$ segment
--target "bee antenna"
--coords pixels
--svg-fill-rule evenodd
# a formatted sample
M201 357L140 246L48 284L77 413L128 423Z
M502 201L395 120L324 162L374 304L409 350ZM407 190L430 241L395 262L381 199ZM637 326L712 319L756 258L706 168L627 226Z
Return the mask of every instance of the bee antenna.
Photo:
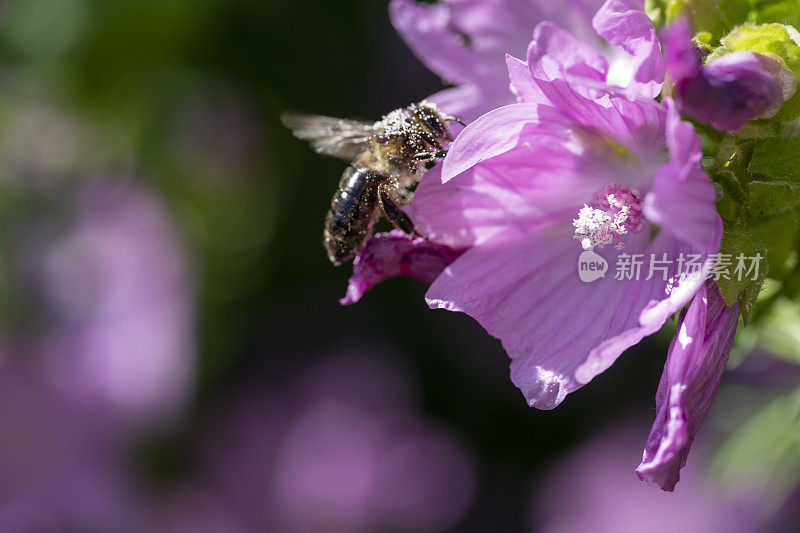
M465 127L468 125L465 123L460 119L456 117L450 115L446 115L445 114L444 119L448 121L454 121Z

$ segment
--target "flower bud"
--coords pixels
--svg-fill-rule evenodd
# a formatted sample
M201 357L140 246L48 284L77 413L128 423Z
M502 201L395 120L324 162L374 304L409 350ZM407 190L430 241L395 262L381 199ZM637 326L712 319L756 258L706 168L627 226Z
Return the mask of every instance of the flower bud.
M690 41L688 27L685 22L679 22L664 31L663 39L667 52L667 69L674 83L674 96L681 112L701 122L707 123L721 130L734 131L739 129L751 120L770 118L776 115L786 101L794 95L797 81L793 73L784 68L780 60L761 54L749 51L738 51L723 55L703 64L700 57L700 51Z

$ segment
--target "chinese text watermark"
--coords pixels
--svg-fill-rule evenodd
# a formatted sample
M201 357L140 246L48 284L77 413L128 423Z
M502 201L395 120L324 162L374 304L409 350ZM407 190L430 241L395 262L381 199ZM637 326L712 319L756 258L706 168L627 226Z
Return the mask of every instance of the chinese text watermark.
M721 279L742 281L758 279L764 257L758 253L754 255L717 253L708 255L681 253L676 257L668 257L667 253L655 254L635 254L619 253L617 257L614 273L614 279L620 281L633 281L659 279L665 281L677 279L699 280L703 277L717 281ZM605 259L593 251L584 251L579 258L578 271L581 281L591 282L604 276L610 267Z

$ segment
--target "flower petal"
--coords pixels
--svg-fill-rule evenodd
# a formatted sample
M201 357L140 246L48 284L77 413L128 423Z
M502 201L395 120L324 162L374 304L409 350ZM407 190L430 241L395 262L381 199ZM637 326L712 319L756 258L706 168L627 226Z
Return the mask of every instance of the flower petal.
M686 19L682 18L672 23L661 32L661 37L664 48L667 68L672 79L678 80L699 75L702 68L702 63L697 46L692 43L690 25Z
M608 71L608 64L605 58L598 52L596 48L582 42L567 31L550 22L542 22L535 28L533 40L530 44L527 53L527 61L535 78L546 79L550 80L562 77L586 78L591 80L604 82Z
M507 52L521 53L528 42L535 23L545 17L537 2L496 1L463 1L426 3L413 0L392 0L389 7L392 23L415 54L429 69L445 78L449 82L460 84L485 82L489 80L502 80L504 76L502 59Z
M547 99L534 81L528 64L524 61L507 54L506 57L506 62L511 89L516 96L518 102L532 103L548 103Z
M448 112L468 122L488 111L514 102L514 96L509 88L502 58L507 54L523 55L531 39L532 29L542 20L552 20L589 42L597 37L591 25L591 17L601 4L602 0L567 0L557 4L547 0L453 0L428 3L412 0L392 0L389 7L392 23L414 53L429 69L459 87L438 93L430 98Z
M600 133L630 150L645 163L663 160L665 108L650 98L642 98L629 91L609 86L600 79L602 72L589 65L593 62L598 69L603 69L600 56L588 59L575 69L588 75L563 75L564 64L553 63L546 66L548 59L537 60L534 53L526 64L517 59L507 56L507 65L512 87L523 102L531 104L544 104L536 111L540 122L556 122L581 126ZM542 33L559 32L550 24L541 24ZM538 45L534 42L530 49L535 51ZM575 55L574 61L582 61Z
M425 3L412 0L392 0L389 7L392 23L408 45L426 66L449 81L458 84L474 83L480 85L492 81L504 83L505 76L503 58L506 53L522 56L530 40L532 29L542 20L552 20L580 35L589 35L591 31L591 17L602 0L570 0L556 5L548 0L456 0Z
M647 281L645 271L639 281L620 281L609 275L590 283L583 283L576 272L581 251L573 240L568 223L541 224L539 230L523 240L501 234L469 250L445 269L432 285L425 297L431 307L463 312L473 317L492 335L500 339L512 360L511 379L522 391L530 405L542 409L553 409L571 392L575 391L610 366L623 351L659 329L671 314L687 303L696 289L690 280L667 296L665 288L667 284L659 274ZM677 254L689 250L666 235L660 235L651 244L647 235L642 233L627 241L633 253ZM616 264L619 252L612 250L602 254L610 265ZM674 266L664 277L676 276Z
M685 465L691 444L714 398L722 377L736 330L739 313L739 302L729 308L725 303L715 282L709 281L698 292L689 308L681 314L676 335L671 344L656 398L658 414L651 430L641 463L637 470L639 478L670 492L680 478L679 471Z
M644 198L644 213L647 219L659 225L680 239L704 249L714 249L718 247L722 231L722 222L715 209L716 193L707 176L700 167L701 152L700 141L690 123L682 121L672 101L667 98L664 102L667 108L667 120L666 133L670 156L670 161L660 166L657 172L651 189Z
M653 98L659 94L664 80L665 67L658 39L652 22L645 12L643 0L607 0L594 16L593 23L595 30L613 45L619 46L633 58L629 74L624 75L619 79L608 79L609 83L618 84L636 91L639 96Z
M609 182L622 181L637 186L645 174L640 164L631 164L631 158L599 132L577 127L555 109L544 106L539 107L549 111L547 123L526 118L526 111L537 112L537 106L530 104L517 104L491 112L469 126L459 136L445 161L443 173L448 173L448 164L467 169L443 184L434 180L436 169L422 179L409 212L423 234L451 246L470 247L503 232L525 238L541 221L559 213L566 217L562 222L568 226L582 205ZM621 121L619 130L627 126ZM459 150L465 157L459 159Z
M474 166L481 161L497 156L516 146L519 134L526 125L536 121L538 116L537 111L538 106L534 104L511 104L491 111L467 126L457 137L444 161L441 181L445 183L455 176Z
M444 2L424 3L413 0L393 0L389 6L390 18L395 28L415 54L429 69L453 83L470 83L477 77L491 75L492 62L482 62L478 65L478 55L472 53L463 34L452 24L452 8Z
M741 128L751 120L773 117L782 107L787 95L791 97L794 93L797 81L791 72L781 66L780 62L767 56L745 51L741 51L728 54L705 65L700 77L682 80L677 86L676 97L680 99L681 109L688 115L702 122L710 124L720 130L734 131Z
M671 262L665 274L655 274L662 278L650 280L641 279L637 282L628 282L632 290L652 295L644 305L634 307L638 315L638 323L629 327L598 343L581 364L575 369L575 376L578 381L584 384L609 368L626 349L661 329L668 319L690 301L694 295L698 291L711 268L710 254L717 251L718 247L710 248L698 248L690 246L675 238L666 231L661 231L648 246L644 247L640 241L638 249L634 248L630 253L641 253L648 258L652 268L653 258L658 259L665 257ZM691 255L698 256L699 271L692 276L682 276L678 269L680 256L687 257ZM629 301L619 309L627 312L632 307ZM718 237L721 238L722 228L720 224ZM666 283L659 283L664 278L668 279Z
M354 304L371 288L386 279L401 276L408 276L427 283L431 282L454 260L463 252L417 237L410 237L398 229L387 233L377 234L370 239L356 257L353 264L353 274L349 280L346 296L339 301L343 305Z
M506 60L511 86L520 101L528 103L549 103L547 95L535 80L540 80L548 82L564 77L582 84L575 87L586 87L585 96L600 97L604 93L593 90L593 86L605 83L608 66L604 57L593 47L586 44L551 22L542 22L535 28L533 40L528 47L526 63L507 54Z
M718 250L722 229L708 177L699 169L699 145L690 127L682 123L670 103L660 104L647 100L607 97L603 102L582 97L563 79L537 82L547 93L550 104L515 104L489 113L468 127L455 142L442 171L450 180L443 184L424 180L414 199L414 216L445 242L470 248L439 275L426 296L430 306L468 313L502 342L512 359L511 376L533 407L552 408L572 392L611 366L623 351L661 328L667 319L690 301L710 268L708 256ZM643 272L639 280L605 279L584 284L576 272L581 249L573 238L573 220L581 207L612 181L653 192L653 212L659 222L666 221L654 238L648 230L625 236L625 253L671 259L664 274ZM694 277L680 277L680 254L698 255L703 269ZM695 211L685 221L681 193ZM609 264L617 264L618 250L602 252ZM657 175L662 181L660 190L653 182ZM676 157L664 165L665 155ZM671 168L675 176L664 175Z

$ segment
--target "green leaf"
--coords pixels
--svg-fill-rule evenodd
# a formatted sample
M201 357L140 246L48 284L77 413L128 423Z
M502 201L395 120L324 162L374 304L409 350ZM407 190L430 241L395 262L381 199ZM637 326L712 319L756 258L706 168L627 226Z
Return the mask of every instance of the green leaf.
M800 184L796 184L783 182L759 181L754 181L749 183L749 208L751 216L766 216L782 214L794 209L800 204Z
M740 184L735 175L732 171L725 169L713 173L712 178L718 190L718 199L716 205L717 211L724 220L733 221L737 220L741 212L741 206L744 202L746 198Z
M800 33L793 27L780 24L764 24L756 25L746 24L736 28L720 40L723 46L713 52L708 58L710 60L730 52L741 51L750 51L773 56L781 59L786 68L792 71L796 76L800 77ZM771 120L782 121L792 120L800 115L800 92L796 92L794 96L787 101L776 116Z
M771 138L758 141L754 148L748 168L750 172L761 174L775 179L792 180L800 183L800 137L785 137L783 138Z
M753 233L740 226L727 227L724 233L719 253L731 256L732 262L731 274L727 279L723 277L717 280L721 293L727 305L733 305L741 295L742 303L742 316L745 326L749 321L750 311L757 298L766 276L766 261L761 259L755 276L740 276L734 273L735 268L739 257L749 258L758 257L766 259L767 253L765 246Z
M738 204L741 204L745 202L747 198L739 180L734 172L727 169L723 169L714 173L713 180L720 185L724 195L725 195Z

